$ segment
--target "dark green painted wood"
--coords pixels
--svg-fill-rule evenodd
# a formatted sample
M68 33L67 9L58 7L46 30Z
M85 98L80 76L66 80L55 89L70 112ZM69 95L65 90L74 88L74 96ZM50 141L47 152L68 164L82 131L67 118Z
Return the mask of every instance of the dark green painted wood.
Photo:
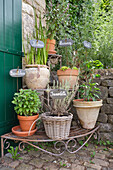
M22 65L22 23L22 18L21 20L22 14L22 1L20 0L0 0L0 135L11 131L11 129L16 123L17 125L17 117L14 111L14 107L12 103L11 102L13 98L14 94L17 90L17 78L14 78L10 77L9 72L10 70L18 67L18 65L20 69ZM21 88L21 78L19 78L19 88Z

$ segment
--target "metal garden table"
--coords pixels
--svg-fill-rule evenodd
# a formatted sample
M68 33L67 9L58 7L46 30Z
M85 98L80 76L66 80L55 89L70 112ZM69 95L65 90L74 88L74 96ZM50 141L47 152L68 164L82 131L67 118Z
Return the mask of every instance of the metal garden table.
M99 126L97 126L93 129L91 130L87 130L77 126L74 127L71 127L70 134L68 138L63 140L56 140L58 141L48 138L46 135L44 129L40 129L32 136L23 137L19 137L13 134L12 132L10 133L5 134L1 136L1 155L3 158L4 154L4 149L8 149L10 147L10 143L9 140L13 140L14 141L19 142L19 150L23 150L25 146L23 145L26 144L33 146L33 147L38 149L44 152L55 156L59 156L63 154L66 151L70 153L75 153L79 151L89 140L92 136L93 134L95 138L96 137L97 137ZM51 151L48 151L48 149L44 149L40 147L39 143L42 142L46 143L47 142L53 142L54 140L54 150L55 152ZM87 137L85 142L80 146L77 145L77 138L81 138L79 137ZM56 152L57 151L57 154Z

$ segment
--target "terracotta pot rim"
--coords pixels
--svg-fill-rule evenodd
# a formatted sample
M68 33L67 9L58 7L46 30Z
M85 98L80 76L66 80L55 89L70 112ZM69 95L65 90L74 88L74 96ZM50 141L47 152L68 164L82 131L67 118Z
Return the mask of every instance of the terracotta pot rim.
M99 102L104 100L101 99L95 101L91 100L92 101L87 101L83 99L76 99L72 101L84 102L89 102L87 103L92 102Z
M23 137L26 136L28 136L29 131L18 131L21 130L20 126L18 125L19 126L14 126L12 129L12 131L15 135ZM37 130L37 128L34 129L30 131L30 135L29 136L33 135Z
M78 76L79 74L79 70L69 69L71 68L64 70L66 71L61 70L57 70L57 75L60 76Z
M18 119L21 120L30 120L28 119L32 120L37 119L39 116L39 114L31 116L23 116L17 115Z
M56 43L56 40L54 39L50 39L48 38L46 39L47 43L54 44Z

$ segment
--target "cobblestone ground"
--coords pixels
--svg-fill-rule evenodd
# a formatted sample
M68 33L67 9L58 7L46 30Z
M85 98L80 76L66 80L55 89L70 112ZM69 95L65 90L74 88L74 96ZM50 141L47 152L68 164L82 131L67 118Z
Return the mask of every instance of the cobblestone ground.
M0 159L0 170L44 170L88 170L95 170L93 169L100 170L113 170L113 149L110 147L106 148L105 146L98 146L91 144L88 145L90 146L85 147L81 150L79 151L75 154L71 154L67 152L65 152L62 156L58 157L52 156L41 151L37 151L30 149L32 150L26 151L26 150L20 153L21 159L13 161L10 154L9 153L4 156L4 157Z

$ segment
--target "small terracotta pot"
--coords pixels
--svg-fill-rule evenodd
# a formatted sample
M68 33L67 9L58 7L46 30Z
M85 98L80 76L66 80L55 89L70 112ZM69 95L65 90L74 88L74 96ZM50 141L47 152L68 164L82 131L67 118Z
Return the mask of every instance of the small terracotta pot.
M57 74L59 81L61 84L65 84L67 82L69 85L71 90L74 86L75 86L77 81L77 77L79 73L79 71L77 70L72 69L68 69L64 71L61 70L57 70Z
M29 131L30 128L32 124L39 116L39 114L32 116L27 116L29 117L25 116L21 116L19 115L17 116L19 121L21 130L24 131ZM35 122L31 130L35 129L36 125L36 124Z
M56 51L54 50L55 48L55 44L56 42L53 38L52 40L48 39L46 41L46 50L48 50L48 54L56 54Z

